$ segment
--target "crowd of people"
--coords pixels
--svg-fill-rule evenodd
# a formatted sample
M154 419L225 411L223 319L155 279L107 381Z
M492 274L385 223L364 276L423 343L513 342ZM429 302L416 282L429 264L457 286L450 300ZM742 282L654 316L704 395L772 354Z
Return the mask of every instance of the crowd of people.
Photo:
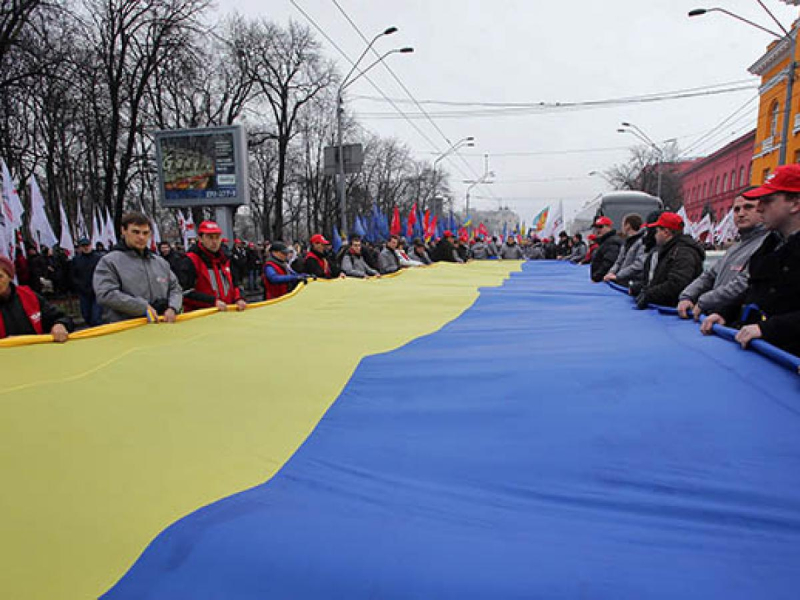
M187 249L162 241L155 252L151 250L151 223L143 213L128 213L122 218L120 242L107 252L101 245L93 248L87 238L79 240L75 258L29 248L26 257L19 254L14 262L0 257L0 338L17 335L51 333L56 341L66 341L75 327L74 321L45 298L45 287L76 293L83 321L88 327L145 316L150 322L174 322L178 314L205 308L245 310L249 298L273 300L312 279L379 277L436 262L464 263L470 260L554 259L589 265L590 279L625 286L639 309L654 305L675 307L682 318L704 319L700 331L711 334L713 324L728 324L740 330L735 338L744 346L758 337L800 356L800 170L800 164L779 167L763 186L746 190L734 201L733 212L740 239L711 269L704 271L705 249L685 232L682 218L673 212L655 212L643 220L637 213L624 216L619 232L607 216L596 218L587 245L581 234L560 233L557 240L509 235L503 240L479 236L471 241L447 231L433 245L420 238L409 241L394 235L379 246L354 235L336 252L322 234L312 235L307 244L277 242L258 245L238 239L229 247L218 224L208 220L200 224L195 242Z

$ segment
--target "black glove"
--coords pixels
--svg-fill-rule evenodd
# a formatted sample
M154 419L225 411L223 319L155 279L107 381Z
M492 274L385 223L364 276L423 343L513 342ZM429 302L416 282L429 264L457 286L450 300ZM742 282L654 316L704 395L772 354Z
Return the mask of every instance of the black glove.
M642 291L643 287L641 283L637 283L631 282L629 288L629 294L634 297L638 297Z
M636 309L643 310L647 308L649 303L646 292L640 292L636 298Z
M165 311L169 308L168 301L166 298L159 298L150 303L150 304L156 311L159 315L163 315Z

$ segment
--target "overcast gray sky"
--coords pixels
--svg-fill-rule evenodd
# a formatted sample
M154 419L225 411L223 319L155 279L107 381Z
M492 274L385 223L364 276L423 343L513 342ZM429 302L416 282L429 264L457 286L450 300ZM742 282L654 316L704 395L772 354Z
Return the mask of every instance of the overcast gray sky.
M587 175L625 160L635 137L617 132L621 120L635 123L657 142L676 137L681 148L687 148L738 109L742 109L730 123L690 153L695 156L708 154L756 125L757 79L746 72L771 40L769 35L717 12L689 19L687 12L693 8L719 6L773 29L777 27L755 0L729 0L710 5L696 0L630 0L551 2L512 0L371 0L294 0L352 60L366 46L336 4L340 6L368 38L393 24L399 31L378 41L378 50L413 45L415 54L389 56L391 68L418 100L479 103L570 103L654 94L728 83L754 87L731 93L665 101L587 109L528 110L521 114L475 114L488 107L423 104L437 125L452 142L472 134L477 147L461 152L470 167L456 159L446 161L457 205L463 207L466 185L461 181L483 172L485 152L497 182L473 189L473 203L484 209L507 204L528 221L543 207L563 199L568 218L584 201L609 188L602 178ZM379 93L363 78L349 89L351 106L367 129L405 141L420 159L431 159L448 148L443 136L427 119L412 119L419 131L379 97ZM234 5L239 12L283 22L292 19L309 22L290 0L242 0ZM408 114L419 112L390 74L379 66L370 72L370 79ZM799 11L777 0L764 1L787 28ZM350 63L321 35L325 50L346 73ZM440 113L471 112L454 118ZM219 8L234 10L226 3Z

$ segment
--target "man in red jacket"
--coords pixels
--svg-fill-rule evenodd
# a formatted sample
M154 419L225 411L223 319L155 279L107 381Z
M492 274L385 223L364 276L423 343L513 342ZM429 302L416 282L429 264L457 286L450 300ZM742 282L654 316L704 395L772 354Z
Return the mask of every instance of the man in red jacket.
M16 286L13 282L15 274L15 267L13 263L4 257L0 257L0 339L7 337L22 335L39 335L50 333L56 342L65 342L68 338L68 332L74 329L72 320L27 286Z
M222 251L222 230L214 221L203 221L198 228L198 242L189 249L180 271L179 281L184 291L184 310L188 312L199 309L215 307L221 311L227 310L228 305L235 304L238 311L246 310L246 302L242 297L240 289L234 285L228 256Z

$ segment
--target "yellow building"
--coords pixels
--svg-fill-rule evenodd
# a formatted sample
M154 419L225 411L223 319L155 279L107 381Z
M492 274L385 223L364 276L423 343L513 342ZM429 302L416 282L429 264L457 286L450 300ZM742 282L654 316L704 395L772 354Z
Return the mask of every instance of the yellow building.
M751 184L756 185L763 183L765 179L779 164L780 149L783 136L784 113L787 91L787 76L791 62L798 62L798 45L795 45L793 58L791 54L792 43L788 36L770 43L765 54L748 69L750 73L761 77L759 108L755 143L751 173ZM798 100L800 93L800 85L796 79L800 69L796 68L790 108L786 147L786 163L800 163L800 104ZM791 32L796 36L798 20L792 26Z

